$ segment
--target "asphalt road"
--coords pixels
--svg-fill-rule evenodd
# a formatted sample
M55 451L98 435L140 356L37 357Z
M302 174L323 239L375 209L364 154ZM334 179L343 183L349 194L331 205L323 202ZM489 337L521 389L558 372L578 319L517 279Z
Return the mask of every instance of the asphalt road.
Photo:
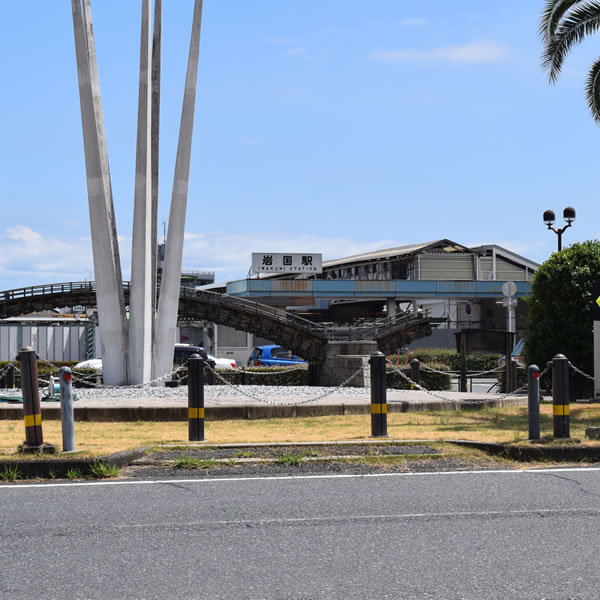
M589 468L581 470L506 471L350 476L149 481L0 485L2 524L0 531L0 599L142 598L147 599L365 599L372 598L509 599L595 599L599 597L600 469Z

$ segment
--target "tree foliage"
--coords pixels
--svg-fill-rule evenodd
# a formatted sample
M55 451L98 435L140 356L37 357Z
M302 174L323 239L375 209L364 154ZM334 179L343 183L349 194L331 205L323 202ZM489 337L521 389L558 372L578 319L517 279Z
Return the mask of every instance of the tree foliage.
M548 73L550 82L554 83L558 77L565 59L567 55L574 45L581 43L588 36L594 34L600 30L600 0L547 0L546 5L542 13L539 30L544 46L542 58L543 66ZM586 84L586 98L593 117L600 125L600 59L596 59L589 72Z
M552 255L550 259L543 263L533 277L531 294L528 300L529 309L527 322L526 345L526 354L527 364L537 364L541 369L558 353L562 353L575 365L587 373L593 373L593 332L592 309L595 298L592 298L592 284L600 281L600 241L595 240L575 244Z

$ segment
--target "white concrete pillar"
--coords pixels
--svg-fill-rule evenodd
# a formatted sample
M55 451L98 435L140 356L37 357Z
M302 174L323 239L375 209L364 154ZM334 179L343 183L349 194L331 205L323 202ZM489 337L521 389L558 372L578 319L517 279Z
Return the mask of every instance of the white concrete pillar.
M151 377L151 364L153 317L153 286L152 259L153 255L152 240L153 230L151 152L151 119L152 111L151 100L152 96L151 83L151 21L150 17L151 0L142 0L139 93L136 162L133 230L132 245L131 282L129 334L128 372L130 384L148 383Z
M152 183L152 246L153 310L155 314L158 299L157 292L157 251L158 239L157 235L158 217L159 158L160 122L160 96L161 74L161 50L162 28L162 0L155 0L154 9L151 80L152 89L151 102L152 107L151 120L151 161Z
M102 342L100 351L103 359L104 382L110 385L121 385L127 383L127 335L121 270L105 134L91 13L90 0L72 0L72 8L86 167L89 208L98 311Z
M196 93L202 9L202 0L195 0L191 37L178 145L170 210L165 260L162 276L157 320L153 344L152 377L157 378L171 371L176 330L186 212Z

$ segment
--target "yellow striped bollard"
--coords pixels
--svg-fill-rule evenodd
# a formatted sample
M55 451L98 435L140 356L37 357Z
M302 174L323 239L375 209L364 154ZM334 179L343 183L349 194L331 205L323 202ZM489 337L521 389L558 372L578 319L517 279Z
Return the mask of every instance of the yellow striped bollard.
M387 410L386 387L386 357L380 352L374 352L370 358L371 382L371 437L387 437Z
M188 361L188 437L189 441L204 441L204 368L205 360L198 354L193 354Z
M552 383L553 405L553 416L554 438L570 438L569 395L569 360L562 354L556 354L552 361Z
M26 439L22 449L26 451L35 451L39 449L43 446L43 437L41 411L39 394L38 381L37 356L35 350L28 346L24 346L19 353L19 358L21 366L21 384L23 400L23 408L25 431Z

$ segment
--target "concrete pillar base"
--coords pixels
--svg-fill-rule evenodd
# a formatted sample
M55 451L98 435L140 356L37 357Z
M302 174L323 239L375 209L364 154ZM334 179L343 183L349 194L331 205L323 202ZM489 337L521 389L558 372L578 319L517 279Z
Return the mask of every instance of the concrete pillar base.
M364 370L360 373L349 383L349 387L368 387L370 375L368 364L369 357L374 352L378 351L378 344L374 341L354 341L328 342L325 348L325 357L317 376L318 385L325 386L336 386L342 383L362 366L365 366Z

